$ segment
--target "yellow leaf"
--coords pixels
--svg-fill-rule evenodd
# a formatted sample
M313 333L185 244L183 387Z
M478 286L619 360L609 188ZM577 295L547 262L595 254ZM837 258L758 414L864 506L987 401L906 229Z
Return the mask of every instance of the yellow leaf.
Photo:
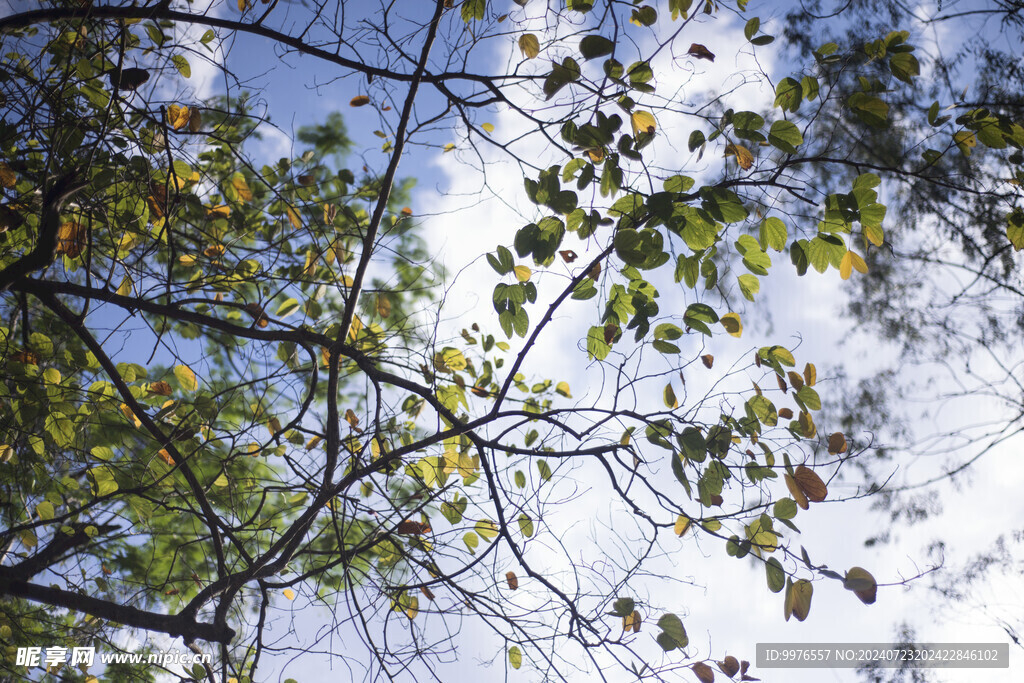
M214 480L213 485L219 487L224 487L229 485L229 481L227 477L222 473Z
M884 239L884 232L882 228L878 226L863 226L863 234L867 240L876 246L882 246Z
M289 600L294 600L296 594L295 593L292 589L284 589L282 592L285 597Z
M726 147L725 156L734 155L738 164L742 170L749 170L753 164L753 156L749 149L741 145L735 144L731 144Z
M73 259L79 256L86 245L86 231L82 229L79 223L72 221L62 224L58 229L58 240L56 254L64 254Z
M9 189L14 187L17 179L16 175L9 165L3 162L0 162L0 185Z
M316 447L323 439L318 435L312 437L305 445L305 450L309 451Z
M273 417L268 421L267 426L268 430L271 436L273 436L280 432L282 427L280 422L277 417Z
M735 313L731 312L724 315L720 318L720 322L728 333L732 336L739 338L742 334L743 328L740 316Z
M123 296L130 296L132 293L133 282L130 276L126 275L122 280L116 291L117 294Z
M454 143L449 143L444 146L444 153L447 153L453 151L456 147Z
M302 223L300 218L298 214L292 206L288 206L286 210L287 216L293 228L298 229L302 228Z
M692 527L692 520L685 515L680 514L675 522L673 530L677 536L682 536Z
M220 244L214 244L204 249L204 255L210 258L216 258L223 255L225 253L225 249L224 245Z
M567 398L572 398L571 394L570 385L565 381L561 381L556 384L555 391L559 394Z
M654 134L656 130L656 121L654 117L651 113L644 111L637 111L632 114L631 119L634 137L641 133Z
M232 184L242 201L249 201L254 197L246 181L245 177L240 174L235 174L232 179Z
M172 104L167 108L167 116L168 122L175 130L179 130L189 124L190 115L190 111L187 106Z
M514 267L514 272L516 279L520 282L526 282L531 278L532 272L530 268L524 265L519 265Z
M413 621L418 614L418 597L411 597L410 600L409 605L405 612L408 618Z
M803 375L805 381L808 386L814 386L816 382L816 367L811 363L807 363L804 368Z
M212 219L223 218L227 218L230 214L230 207L226 205L217 205L219 206L210 207L207 211L207 217Z
M851 259L854 270L855 270L865 275L868 271L868 267L866 263L860 255L851 251L846 252L851 255Z
M141 421L127 404L123 403L120 406L121 412L130 420L137 429L141 425Z
M840 275L843 280L847 280L851 276L853 264L852 263L852 252L847 251L842 258L840 266Z
M785 605L786 607L786 620L788 621L790 613L797 618L798 621L804 621L809 613L813 591L813 586L808 580L799 580L791 585L787 593Z
M177 378L183 389L187 391L195 391L198 387L198 383L194 371L186 365L178 365L172 370L176 378Z
M523 55L528 59L536 58L539 53L540 48L537 36L531 33L526 33L519 38L518 45Z
M446 347L442 352L442 356L443 368L456 372L464 370L468 367L468 362L462 353L457 349Z
M389 298L386 294L378 293L376 300L376 309L378 314L383 318L389 317L392 309L391 303Z
M483 123L481 126L482 129L489 134L493 132L495 128L494 124L487 122L489 123Z

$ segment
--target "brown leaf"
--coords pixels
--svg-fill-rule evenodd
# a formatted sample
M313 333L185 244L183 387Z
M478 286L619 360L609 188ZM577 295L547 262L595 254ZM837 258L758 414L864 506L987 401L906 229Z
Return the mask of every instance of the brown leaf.
M171 386L167 382L159 381L157 382L149 383L148 391L151 395L170 396L172 392Z
M804 381L803 377L799 374L793 371L789 371L788 374L789 380L794 390L799 391L804 385Z
M404 520L397 525L394 532L401 535L420 535L428 532L431 530L429 525L419 522L411 520Z
M358 95L360 96L353 97L350 101L350 106L355 107L361 107L370 104L370 98L365 95Z
M38 354L32 351L26 350L22 350L13 354L13 359L26 365L38 365L40 358Z
M833 455L841 454L847 451L847 443L844 434L837 432L829 436L828 443L828 452Z
M588 273L588 277L596 282L600 275L602 267L600 262L599 262L594 264L594 265Z
M718 666L723 673L731 678L737 674L740 670L740 665L737 659L732 656L726 656L723 661L718 662Z
M696 43L692 43L688 51L688 54L700 59L706 59L709 61L713 62L716 56L703 45Z
M420 589L421 593L429 600L433 601L435 597L434 593L431 591L429 587L425 586L421 586Z
M616 336L619 331L619 327L614 324L609 324L605 326L603 333L604 333L604 342L610 344L614 340Z
M793 411L789 408L779 408L778 413L779 417L786 419L792 419L794 415Z
M189 114L188 125L190 132L198 132L201 130L202 122L202 116L198 108L191 108Z
M701 355L701 360L706 368L711 369L713 366L714 359L713 355L709 354Z
M78 257L85 246L86 238L86 231L82 229L79 223L71 221L61 225L58 230L58 241L56 253L65 255L72 259Z
M691 668L693 672L701 683L714 683L714 672L705 662L698 662L693 664Z
M9 165L3 162L0 162L0 185L8 189L12 188L16 185L17 179L15 172L11 169Z
M516 590L519 585L518 579L516 575L513 571L508 571L505 576L508 586L510 590Z
M756 367L760 369L762 362L760 355L757 353L755 353L754 362Z
M810 501L815 502L820 502L824 501L827 495L827 487L820 477L811 469L803 465L799 465L796 469L794 476L796 482Z
M785 380L782 376L776 375L777 383L781 391L786 392L788 391L788 386Z
M557 253L563 258L564 262L568 263L572 263L577 259L577 255L574 251L570 250L562 250Z
M734 144L728 144L725 149L725 156L734 155L738 164L742 170L749 170L753 164L753 156L750 150L742 145Z

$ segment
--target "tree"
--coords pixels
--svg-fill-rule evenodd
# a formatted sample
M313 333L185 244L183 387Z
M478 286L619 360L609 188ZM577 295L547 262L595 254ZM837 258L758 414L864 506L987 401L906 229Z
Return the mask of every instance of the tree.
M331 634L360 633L366 653L340 653L370 677L411 678L440 668L463 627L494 631L489 655L513 670L530 665L548 679L618 667L647 678L683 671L711 681L711 659L726 676L750 679L745 661L689 646L684 605L662 589L675 579L659 563L685 537L759 564L786 617L807 618L815 586L847 589L870 605L879 586L870 571L817 564L796 540L798 511L829 498L827 483L854 454L840 431L819 435L813 414L821 408L814 363L770 338L723 374L724 338L744 333L739 307L755 300L776 252L787 251L797 271L862 272L885 238L879 176L909 173L872 162L863 144L836 151L829 143L841 123L869 140L890 130L889 99L914 84L920 70L907 34L890 27L866 45L825 44L806 55L806 67L781 79L760 70L749 77L773 87L772 112L740 111L724 92L691 103L677 80L680 70L711 64L728 47L757 55L774 40L745 9L676 0L666 9L584 1L506 9L484 0L432 3L300 7L242 1L205 10L164 2L145 5L55 2L4 17L3 221L3 487L2 633L9 646L35 645L43 636L120 648L125 629L179 638L194 648L216 647L216 660L191 671L195 678L257 680L267 653L304 645L270 627L295 604L332 615ZM495 153L518 165L532 210L514 235L494 235L492 311L453 327L445 323L442 273L401 196L400 162L420 150L456 154L484 170ZM338 116L299 133L295 158L263 162L256 137L267 122L258 99L244 94L246 59L223 54L233 41L257 41L354 87L353 112L373 107L380 128L352 145L381 148L357 173L344 167L349 138ZM975 110L940 132L922 170L979 145L1011 151L1024 147L1024 128L1012 117ZM562 377L538 378L530 364L563 316L585 320L575 336L603 390L584 394ZM229 91L198 103L185 87L201 59L223 69ZM742 30L723 29L722 48L692 41L722 15L743 17ZM496 40L515 40L502 68L476 56ZM1009 242L1019 249L1017 210L1004 196ZM516 120L505 133L485 119L498 113ZM584 539L572 529L580 519L602 526ZM853 94L838 86L859 75ZM828 184L852 170L840 190Z
M1017 122L1024 116L1024 83L1015 46L1024 38L1020 2L939 5L926 11L914 12L898 3L851 3L837 13L819 3L808 3L807 12L788 16L787 38L801 48L825 39L865 41L884 24L895 23L927 38L921 64L936 78L920 79L889 102L894 123L886 136L871 139L872 162L894 171L899 180L885 189L891 209L904 218L888 232L893 248L874 256L868 276L857 281L847 309L850 317L892 349L889 363L845 370L849 380L834 408L845 432L872 434L879 457L857 461L855 477L881 490L876 503L892 521L866 542L874 546L910 536L907 529L943 512L945 493L969 486L979 462L999 471L1010 465L1007 447L1021 435L1024 399L1019 378L1019 339L1024 310L1020 274L1021 222L1020 153L998 154L965 135L963 154L937 157L926 173L912 173L920 158L906 140L926 139L928 130L943 130L978 112ZM968 551L951 545L939 535L921 542L933 555L945 557L948 566L930 581L937 612L982 614L1019 645L1019 606L985 594L986 582L998 582L1020 558L1019 531L1012 526L976 518L980 547ZM836 127L835 145L842 147L862 145L856 130ZM928 110L927 122L915 114Z

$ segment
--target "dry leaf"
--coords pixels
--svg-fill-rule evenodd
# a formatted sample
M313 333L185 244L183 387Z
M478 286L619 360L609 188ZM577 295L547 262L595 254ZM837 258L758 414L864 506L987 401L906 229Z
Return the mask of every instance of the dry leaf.
M809 501L814 502L820 502L824 501L827 495L827 487L820 477L811 469L803 465L799 465L796 469L793 477Z
M688 54L700 59L706 59L709 61L713 62L716 56L703 45L695 43L692 43L688 51Z
M370 104L370 98L365 95L358 95L360 96L353 97L350 101L350 106L355 107L361 107Z
M706 368L711 369L713 366L714 358L712 354L706 354L701 356L702 362Z
M516 575L513 571L508 571L506 574L506 579L508 586L510 590L516 590L519 585L518 579Z

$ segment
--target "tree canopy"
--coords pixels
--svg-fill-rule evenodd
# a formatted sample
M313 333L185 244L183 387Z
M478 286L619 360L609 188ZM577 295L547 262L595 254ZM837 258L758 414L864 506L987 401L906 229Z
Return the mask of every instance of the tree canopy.
M942 96L918 106L940 76L900 25L881 25L873 35L802 44L792 62L774 59L777 24L747 2L437 1L431 3L113 2L48 1L1 18L0 96L6 113L0 128L0 440L1 638L9 649L51 641L125 649L126 633L177 638L216 657L188 674L212 680L260 680L269 658L326 650L357 677L395 679L435 676L455 655L560 681L573 675L753 679L752 653L709 650L690 642L686 584L671 560L690 546L756 563L763 577L750 593L776 593L779 619L807 619L815 591L838 591L869 605L905 577L875 577L863 567L835 567L802 544L798 521L820 504L872 494L873 489L828 489L870 446L848 441L841 424L815 423L829 392L811 357L750 320L764 303L761 287L779 268L796 270L806 288L831 270L854 285L901 266L883 192L893 183L986 207L985 242L1007 274L1024 248L1023 123L1019 109ZM500 200L513 201L486 180L496 158L517 169L528 208L516 227L494 226L492 246L463 263L487 305L467 318L448 298L449 277L412 192L452 196L468 189L434 184L422 158L454 156ZM273 158L274 102L262 99L257 75L279 59L316 88L337 80L351 93L289 137L288 156ZM710 91L697 76L724 63L726 79ZM538 358L554 353L562 376L538 374ZM125 681L150 679L155 671L110 669ZM554 329L570 329L572 348L556 348ZM96 673L67 666L63 678L84 681ZM195 88L201 73L216 74L210 93ZM769 93L764 107L738 102L756 92ZM324 620L309 628L299 610Z

